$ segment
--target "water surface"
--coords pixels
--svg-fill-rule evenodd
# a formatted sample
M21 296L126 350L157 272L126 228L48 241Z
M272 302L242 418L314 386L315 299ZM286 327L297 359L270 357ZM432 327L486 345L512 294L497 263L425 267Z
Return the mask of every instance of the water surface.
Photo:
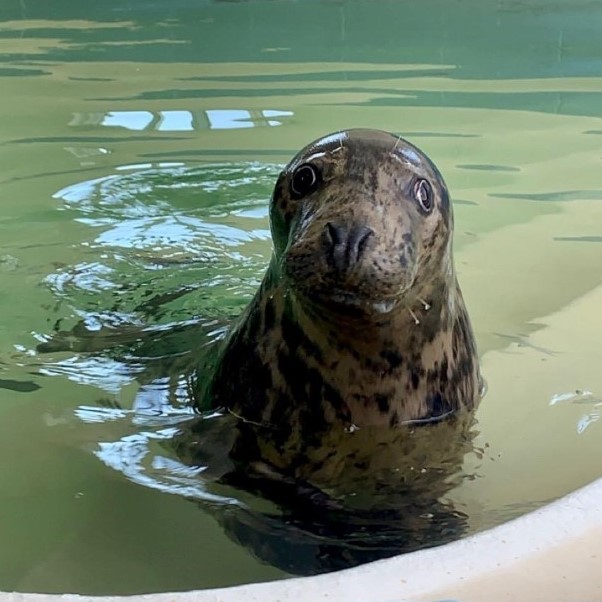
M468 518L469 531L482 529L534 508L600 476L602 389L600 338L602 331L602 191L599 178L602 155L602 1L490 1L405 3L389 1L152 2L147 0L90 4L9 0L0 6L0 200L0 416L0 517L0 590L109 594L190 589L278 578L286 575L225 536L209 506L232 503L232 491L204 487L197 474L183 471L162 444L188 415L185 392L155 377L141 378L146 360L191 351L190 339L201 345L218 337L255 291L271 252L266 205L278 168L309 140L343 127L377 127L399 133L425 150L439 166L455 199L457 268L477 335L489 392L478 413L476 452L467 455L463 480L448 496Z

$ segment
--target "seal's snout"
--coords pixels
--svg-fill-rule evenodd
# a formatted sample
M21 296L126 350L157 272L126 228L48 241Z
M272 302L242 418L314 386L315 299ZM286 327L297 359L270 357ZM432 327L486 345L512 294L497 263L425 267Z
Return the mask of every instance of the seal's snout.
M325 227L322 239L325 248L327 261L335 269L341 271L347 271L360 261L366 249L367 244L369 240L374 234L373 230L363 225L354 225L350 226L337 224L332 222L328 222Z

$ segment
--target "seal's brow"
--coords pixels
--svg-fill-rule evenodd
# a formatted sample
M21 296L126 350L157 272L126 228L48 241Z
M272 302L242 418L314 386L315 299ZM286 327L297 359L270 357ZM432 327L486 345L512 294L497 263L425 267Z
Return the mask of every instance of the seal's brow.
M339 145L335 148L330 151L330 154L334 154L340 152L342 149L343 151L343 137L340 137L339 141Z
M319 151L321 152L316 152L312 154L305 159L305 162L311 162L311 161L322 157L328 154L324 151Z
M410 165L416 168L420 167L420 158L418 154L411 149L406 148L399 151L400 152L395 152L391 151L390 156L397 161L405 165Z

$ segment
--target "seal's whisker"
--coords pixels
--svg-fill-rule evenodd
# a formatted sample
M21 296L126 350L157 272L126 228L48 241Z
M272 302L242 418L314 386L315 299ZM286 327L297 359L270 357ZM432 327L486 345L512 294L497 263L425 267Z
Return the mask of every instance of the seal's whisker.
M425 311L427 311L431 308L431 304L419 297L418 296L418 300L423 306Z
M271 425L263 422L259 422L248 419L237 413L230 408L226 408L226 409L230 415L244 423L249 424L255 426L266 428L275 428Z
M420 324L420 320L418 319L416 315L412 310L410 307L407 308L414 321L416 325Z

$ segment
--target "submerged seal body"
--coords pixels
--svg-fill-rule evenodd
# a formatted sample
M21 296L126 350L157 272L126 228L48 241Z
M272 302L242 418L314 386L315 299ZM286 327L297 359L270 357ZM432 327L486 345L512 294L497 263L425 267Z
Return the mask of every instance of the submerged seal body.
M331 134L308 145L290 161L278 178L269 207L274 252L260 288L224 342L211 379L197 378L196 405L224 409L254 432L240 436L235 446L245 458L256 455L274 468L307 477L336 452L327 445L338 446L333 434L380 427L379 432L394 431L402 425L436 422L477 406L481 385L474 337L454 268L452 253L453 214L447 188L438 170L421 151L398 136L381 131L357 129ZM312 451L317 454L311 470L300 470Z

